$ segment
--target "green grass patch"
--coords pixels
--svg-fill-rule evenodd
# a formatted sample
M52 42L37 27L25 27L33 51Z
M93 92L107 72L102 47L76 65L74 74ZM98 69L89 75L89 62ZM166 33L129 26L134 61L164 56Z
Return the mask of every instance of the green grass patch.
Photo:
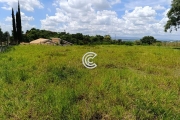
M86 46L55 46L33 45L21 45L10 48L5 53L0 53L0 103L0 119L60 119L64 120L75 119L91 120L98 119L128 119L158 119L180 119L180 50L176 48L160 46L118 46L114 45ZM90 70L84 67L81 60L84 54L91 51L97 53L97 57L93 61L97 64L97 68Z

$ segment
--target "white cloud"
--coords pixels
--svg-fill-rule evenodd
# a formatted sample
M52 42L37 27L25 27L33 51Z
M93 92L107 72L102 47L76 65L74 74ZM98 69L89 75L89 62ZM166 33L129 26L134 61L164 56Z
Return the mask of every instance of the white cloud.
M111 0L111 5L114 5L120 3L122 2L119 0Z
M3 23L0 22L0 27L3 32L8 31L10 33L12 32L10 30L12 29L12 25Z
M31 15L31 17L26 16L25 13L21 12L21 20L25 22L33 21L34 19ZM8 17L10 16L6 17L5 21L10 22L12 21L12 17Z
M30 25L30 23L29 22L34 20L34 17L30 16L30 17L25 15L25 13L21 12L22 27L22 29L25 33L26 30L33 28L31 27L35 27L35 25ZM8 16L9 17L6 17L5 21L9 23L5 25L8 26L8 29L5 29L5 31L9 31L10 33L12 32L8 30L12 30L12 23L11 25L12 21L12 17ZM4 26L4 24L1 25Z
M61 23L65 23L69 21L69 17L65 15L62 11L62 10L57 8L56 11L58 12L54 14L56 15L54 16L52 16L46 15L46 19L45 20L41 20L42 28L44 28L48 29L46 28L51 29L49 28L53 29L51 28L57 29L55 28L60 27L59 24Z
M21 9L28 11L34 11L34 8L43 8L43 4L38 0L19 0ZM18 0L0 0L0 3L5 3L3 7L0 8L7 10L11 10L12 8L17 9Z
M79 0L78 1L80 2L75 2L75 0L70 0L66 1L64 0L60 0L58 1L60 2L56 1L56 7L57 7L55 15L53 16L46 15L45 19L41 20L41 29L45 29L57 31L62 31L66 30L67 32L74 33L81 32L85 34L95 35L96 34L100 34L102 35L109 34L113 37L116 33L116 36L139 36L141 37L147 35L159 36L164 37L172 34L164 32L164 26L167 20L166 14L169 9L165 10L163 6L155 4L158 5L154 7L148 6L140 7L136 7L131 11L126 10L124 15L120 19L115 11L105 9L109 7L104 7L102 6L106 6L106 2L105 4L100 6L105 10L97 9L91 4L96 2L93 0L90 2ZM156 10L164 10L164 12L160 14L162 17L159 21L156 17L158 16L158 14ZM111 6L112 1L107 1L109 6ZM174 32L173 35L178 35L178 32ZM80 6L76 3L80 3L82 7L78 7ZM95 3L98 5L99 5L99 3ZM97 1L100 2L102 1Z
M165 33L164 30L164 26L166 23L168 19L166 15L166 14L169 10L170 9L165 10L162 14L163 18L162 16L161 20L157 20L156 17L157 13L156 12L152 7L147 6L143 7L137 7L131 12L126 12L126 13L123 17L123 18L129 26L130 27L124 28L129 30L132 31L128 33L131 35L139 35L143 36L148 35L152 35L158 37L160 36L166 38L169 36L176 35L180 34L179 33L178 31L173 33Z
M151 18L155 17L157 13L156 12L155 10L152 9L154 8L147 6L143 7L136 7L133 11L129 13L128 11L125 11L125 15L126 17L135 18L145 18L143 19Z
M12 8L11 7L7 7L3 6L5 7L1 7L2 9L7 10L12 10Z
M130 34L140 34L144 33L145 34L150 32L148 28L149 28L148 24L154 24L152 23L157 22L155 18L157 13L156 12L156 11L151 8L152 7L146 6L144 7L137 7L131 12L126 11L124 16L123 17L125 23L123 23L127 26L123 29L129 30L131 31ZM136 33L133 33L134 32Z
M12 17L8 17L10 16L6 17L5 21L9 22L12 21Z
M49 8L46 9L50 12L51 12L51 9Z
M23 30L25 34L26 30L30 30L31 28L35 28L37 26L29 24L29 22L22 22L22 26L23 24L22 29Z
M34 19L31 15L31 17L26 16L22 11L21 14L21 20L24 21L33 21Z
M57 7L58 7L54 16L52 16L46 15L46 19L42 20L41 21L41 28L44 29L51 28L55 28L52 26L56 26L56 31L57 29L58 31L57 26L59 26L59 29L66 29L70 27L72 27L68 30L75 31L80 29L81 31L82 29L87 31L90 29L95 29L94 26L97 25L103 25L104 27L104 24L109 25L110 25L112 18L111 20L111 16L117 16L117 14L113 11L114 12L103 9L108 9L110 8L112 4L116 4L120 2L120 0L93 0L89 1L81 0L57 0L52 4Z
M96 10L101 10L108 9L113 5L117 4L121 2L120 0L89 0L91 1L85 0L55 0L53 4L53 5L57 7L57 6L61 6L62 9L69 11L69 8L74 9L79 9L80 11L80 8L83 12L84 8L86 10L90 8L92 8Z
M167 9L161 14L165 17L167 17L167 14L170 9L171 8Z
M148 6L152 7L156 7L157 5L166 6L170 6L172 0L129 0L131 1L127 1L125 4L125 8L128 10L132 10L136 7L141 7L139 6L143 7Z
M155 10L165 10L166 8L165 7L160 5L157 5L153 7Z
M92 4L91 2L92 6L93 7L98 10L102 10L110 8L110 5L108 1L104 0L92 0Z

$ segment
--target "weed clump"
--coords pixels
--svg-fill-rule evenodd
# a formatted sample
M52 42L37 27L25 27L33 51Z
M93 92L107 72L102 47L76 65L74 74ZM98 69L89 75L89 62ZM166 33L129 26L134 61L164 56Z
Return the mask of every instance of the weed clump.
M73 79L75 79L79 78L81 73L75 68L66 66L54 67L50 66L49 68L48 66L47 72L48 70L47 74L48 82L53 83L53 82L58 83L62 81Z

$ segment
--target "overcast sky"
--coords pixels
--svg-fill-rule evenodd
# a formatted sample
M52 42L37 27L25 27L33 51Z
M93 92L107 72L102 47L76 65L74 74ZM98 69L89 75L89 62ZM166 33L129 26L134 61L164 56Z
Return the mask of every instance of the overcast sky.
M114 39L115 35L117 38L122 37L142 37L147 35L151 35L158 39L180 39L180 30L176 32L175 30L170 33L165 33L163 27L166 23L167 19L166 15L171 6L171 0L20 0L22 22L23 32L32 28L32 27L60 32L64 31L71 33L76 33L80 32L84 34L94 35L98 34L103 35L110 34ZM11 12L13 6L15 12L17 9L17 0L0 0L0 25L3 31L12 31Z

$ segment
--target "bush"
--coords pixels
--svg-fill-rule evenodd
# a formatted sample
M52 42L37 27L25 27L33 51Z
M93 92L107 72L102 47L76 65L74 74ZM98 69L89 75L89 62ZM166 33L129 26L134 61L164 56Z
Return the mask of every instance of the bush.
M118 39L117 44L120 45L122 44L122 39Z
M123 41L124 45L133 46L135 44L131 41Z
M137 40L133 43L136 45L141 45L143 43L139 40Z
M158 46L162 46L162 42L160 41L156 41L155 45Z
M145 36L141 39L139 40L143 43L141 44L149 44L150 45L156 42L156 39L152 36Z

